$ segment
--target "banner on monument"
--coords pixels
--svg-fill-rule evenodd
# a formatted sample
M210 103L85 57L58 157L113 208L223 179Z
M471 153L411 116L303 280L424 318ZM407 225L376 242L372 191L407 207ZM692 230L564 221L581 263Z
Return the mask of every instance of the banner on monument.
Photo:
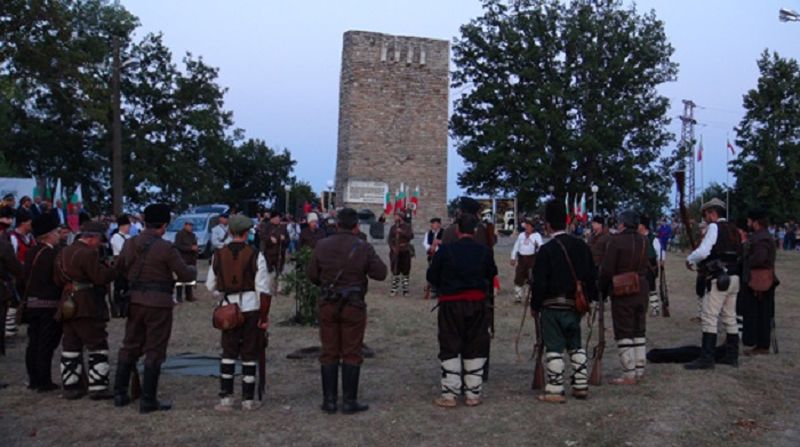
M346 187L345 202L350 203L376 204L384 206L386 190L388 190L388 186L385 182L349 180Z

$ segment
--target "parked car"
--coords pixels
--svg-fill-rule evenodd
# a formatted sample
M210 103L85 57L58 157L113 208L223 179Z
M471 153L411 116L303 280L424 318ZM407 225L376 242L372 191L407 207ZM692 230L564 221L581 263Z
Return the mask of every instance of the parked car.
M225 204L205 204L196 206L190 209L188 213L197 214L204 214L211 213L222 214L230 211L230 207Z
M218 223L219 217L219 213L192 213L179 216L168 226L163 238L174 243L176 232L181 231L187 219L193 223L193 232L196 236L200 250L199 256L202 258L207 258L211 256L213 249L211 242L211 231Z

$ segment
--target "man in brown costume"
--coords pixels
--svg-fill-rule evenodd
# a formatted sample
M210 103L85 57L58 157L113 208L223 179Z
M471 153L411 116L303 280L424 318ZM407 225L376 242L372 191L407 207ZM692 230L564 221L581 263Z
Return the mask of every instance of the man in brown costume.
M413 230L411 226L411 210L398 210L395 216L395 222L390 229L388 235L387 240L390 250L390 261L392 277L392 282L390 292L390 296L396 296L401 289L403 296L408 296L409 292L409 278L411 267L412 250L411 241L414 237Z
M166 352L171 332L174 302L172 296L176 277L182 283L196 280L196 268L186 265L174 245L162 238L170 218L170 207L165 204L152 204L145 208L145 230L125 243L117 265L119 272L128 278L131 292L131 301L123 343L118 355L117 373L115 379L115 406L124 406L130 403L128 385L132 371L140 356L145 355L144 372L139 410L143 413L170 409L172 404L158 401L157 391L161 365L166 358Z
M105 289L116 277L115 270L102 262L98 248L104 241L106 228L101 222L87 221L80 228L80 233L77 240L58 254L55 261L54 280L57 286L63 287L62 300L71 300L74 304L74 315L65 314L63 305L58 315L63 324L63 334L61 364L61 372L65 398L70 400L82 397L86 394L82 384L83 362L82 352L85 347L88 354L88 389L92 400L112 398L108 389L109 381L108 345L106 328L109 317L109 311L105 298Z
M341 360L343 397L342 412L348 414L367 410L369 406L358 403L357 398L364 333L366 325L366 304L364 300L367 292L368 278L380 281L386 279L387 269L370 244L358 238L358 216L355 210L346 207L338 213L337 232L318 242L307 270L310 280L323 289L319 307L320 337L322 346L320 358L323 393L322 410L328 413L337 412L339 364Z
M175 246L179 251L184 262L188 266L196 266L199 252L197 238L193 231L193 222L187 218L182 229L175 234ZM182 303L184 295L187 302L191 302L195 300L193 296L193 289L196 281L186 282L188 283L180 282L176 283L176 300Z

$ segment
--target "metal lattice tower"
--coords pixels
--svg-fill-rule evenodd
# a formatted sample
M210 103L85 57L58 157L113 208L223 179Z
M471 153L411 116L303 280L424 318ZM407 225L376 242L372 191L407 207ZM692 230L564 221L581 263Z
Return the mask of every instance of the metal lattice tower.
M695 140L695 126L697 122L694 118L694 109L696 105L692 100L683 100L684 107L684 111L680 118L682 122L681 139L679 144L682 150L687 152L685 158L680 161L680 168L686 171L686 176L687 196L689 203L693 202L696 196L695 171L695 152L694 148Z

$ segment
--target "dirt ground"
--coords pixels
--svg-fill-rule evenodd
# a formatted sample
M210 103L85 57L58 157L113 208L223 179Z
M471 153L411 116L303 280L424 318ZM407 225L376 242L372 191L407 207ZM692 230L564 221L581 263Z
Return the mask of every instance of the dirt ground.
M504 238L496 249L503 290L497 299L496 336L492 344L491 379L485 386L485 404L475 408L440 409L431 405L439 386L434 303L422 300L425 258L415 258L412 279L413 297L388 298L388 282L371 284L366 341L376 352L376 357L366 361L362 371L361 400L371 405L370 411L353 416L323 414L319 409L321 395L318 363L314 359L288 360L285 356L296 349L318 344L316 329L274 324L293 315L294 299L282 295L274 300L267 361L268 383L263 407L256 412L219 414L212 409L217 400L218 380L210 378L162 375L161 396L174 401L173 411L141 416L133 405L119 410L109 402L63 401L57 392L39 395L25 389L24 335L18 336L5 358L0 358L0 380L12 384L0 392L0 445L329 445L604 445L623 446L800 445L800 386L797 380L800 357L797 324L800 306L795 298L800 292L800 253L779 253L778 274L783 283L777 293L777 324L781 353L755 359L742 357L739 369L719 365L714 371L687 372L679 365L648 365L646 382L633 387L593 386L588 402L570 400L564 406L539 403L531 390L533 325L528 317L521 342L522 360L518 360L513 346L523 309L513 302L512 270L508 263L511 242ZM684 269L682 255L669 254L667 268L673 317L648 319L648 347L667 347L700 343L700 325L689 321L696 311L693 274ZM169 352L219 353L219 333L210 326L211 296L199 287L199 302L177 306ZM619 371L616 349L609 343L603 367L606 378ZM122 334L123 321L114 320L108 325L114 362ZM386 245L377 245L378 251L386 258ZM240 396L239 379L235 391ZM53 377L58 378L55 362Z

